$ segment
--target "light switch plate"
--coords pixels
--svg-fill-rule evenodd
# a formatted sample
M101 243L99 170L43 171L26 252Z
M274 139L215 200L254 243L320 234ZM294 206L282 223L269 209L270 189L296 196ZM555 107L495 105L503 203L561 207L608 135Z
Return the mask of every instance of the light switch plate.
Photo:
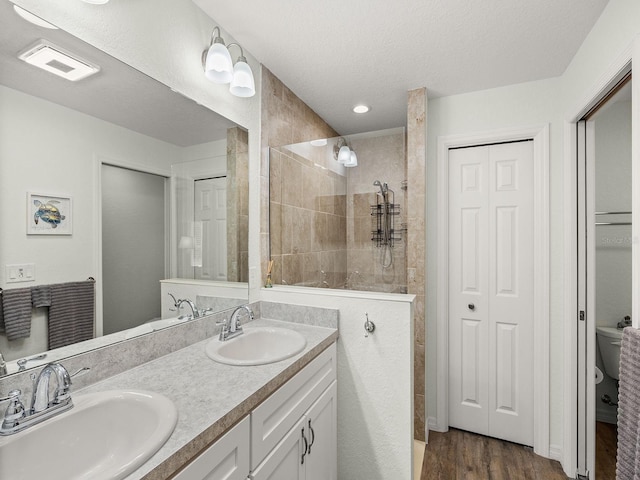
M35 264L32 263L28 264L18 264L6 265L6 283L30 282L35 281Z

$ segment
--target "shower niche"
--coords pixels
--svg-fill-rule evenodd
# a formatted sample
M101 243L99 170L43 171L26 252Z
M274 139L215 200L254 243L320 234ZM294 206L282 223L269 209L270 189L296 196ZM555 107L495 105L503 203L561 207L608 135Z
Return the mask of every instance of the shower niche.
M403 128L324 139L270 148L270 199L269 206L270 256L273 261L272 280L274 284L398 293L407 293L406 258L406 172L405 133ZM357 165L351 167L339 161L337 152L346 144L357 157Z

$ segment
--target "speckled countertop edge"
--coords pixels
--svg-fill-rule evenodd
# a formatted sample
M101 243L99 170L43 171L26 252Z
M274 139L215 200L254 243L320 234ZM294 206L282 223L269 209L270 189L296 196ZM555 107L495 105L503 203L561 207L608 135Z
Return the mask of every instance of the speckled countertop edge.
M305 335L308 344L302 352L288 359L267 365L243 367L218 364L206 356L205 347L211 338L202 341L137 367L78 391L76 395L110 389L133 389L153 391L165 395L174 402L178 410L178 422L171 436L159 451L125 480L165 480L175 474L182 466L195 457L251 411L335 341L339 338L337 329L264 319L248 323L246 328L262 326L284 326Z

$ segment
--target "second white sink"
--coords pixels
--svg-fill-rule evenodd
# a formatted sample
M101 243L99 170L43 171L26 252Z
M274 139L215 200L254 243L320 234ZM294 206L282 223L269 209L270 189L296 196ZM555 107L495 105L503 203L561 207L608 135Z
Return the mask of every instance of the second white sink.
M306 339L299 333L291 329L275 327L248 327L244 326L244 333L237 337L222 342L217 338L210 341L206 347L206 354L212 359L220 363L232 365L261 365L280 361L290 357L302 351L306 345Z

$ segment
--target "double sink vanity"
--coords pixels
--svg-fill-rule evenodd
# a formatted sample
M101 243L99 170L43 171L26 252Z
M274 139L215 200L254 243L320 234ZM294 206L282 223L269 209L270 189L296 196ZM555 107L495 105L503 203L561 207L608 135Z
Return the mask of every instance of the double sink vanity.
M176 325L163 331L167 338L185 336L190 328L214 334L201 340L106 378L94 375L107 362L119 362L119 352L86 354L91 371L73 379L72 408L23 430L0 436L0 478L16 480L37 478L62 479L164 479L195 480L207 478L232 479L336 478L336 358L337 322L314 321L302 323L261 318L233 325L225 319L229 311ZM144 335L120 344L129 355L135 355L153 336ZM52 392L46 401L53 408L58 401L57 379L53 374L45 393ZM30 409L26 386L22 398L28 413ZM6 401L0 404L0 417L5 417ZM5 395L7 386L0 383L0 392ZM77 363L78 357L71 357L67 363ZM254 309L261 310L261 304L253 304ZM85 380L91 376L99 382Z

